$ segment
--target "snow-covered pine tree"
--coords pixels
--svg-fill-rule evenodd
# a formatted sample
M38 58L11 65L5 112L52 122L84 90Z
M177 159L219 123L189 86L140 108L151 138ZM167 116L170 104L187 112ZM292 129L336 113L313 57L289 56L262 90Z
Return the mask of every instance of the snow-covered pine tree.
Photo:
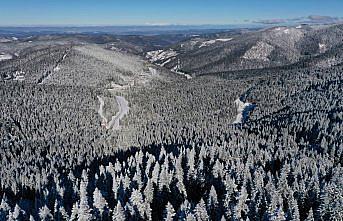
M195 214L197 220L205 221L209 220L209 217L206 209L206 205L202 197L200 201L198 204L197 204L194 210Z
M80 183L80 200L78 208L78 221L87 221L92 219L92 211L89 205L87 193L87 183L83 180ZM86 178L82 178L84 179Z
M48 221L53 220L53 215L52 215L50 210L45 204L43 207L39 209L39 216L42 221Z
M173 221L173 220L175 216L175 212L174 208L170 202L168 202L164 211L163 216L165 221Z
M112 220L115 221L125 221L126 219L125 215L124 210L120 202L121 201L118 201L116 206L115 207L113 211Z
M103 219L104 213L105 212L108 210L108 204L106 200L103 196L100 190L96 187L93 193L93 207L95 208L97 215L101 218L99 219Z

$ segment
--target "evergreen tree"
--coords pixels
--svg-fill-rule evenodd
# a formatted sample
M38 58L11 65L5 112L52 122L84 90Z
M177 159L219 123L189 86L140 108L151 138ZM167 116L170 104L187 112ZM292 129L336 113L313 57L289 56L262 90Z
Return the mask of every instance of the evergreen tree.
M80 200L78 208L78 220L81 221L87 221L92 219L91 209L89 206L88 201L87 190L87 186L86 182L82 180L80 183ZM83 179L88 176L85 176L83 174L84 178Z
M108 208L108 205L105 198L103 196L98 188L95 188L94 192L93 193L93 205L99 215L100 218L102 218L104 214L105 210L106 212Z
M205 203L203 199L201 198L200 202L197 204L194 210L196 217L197 220L205 221L209 220L209 216L208 216Z
M174 219L175 213L174 207L168 202L164 211L164 220L167 221L172 221Z
M53 220L53 215L52 215L50 210L46 205L44 206L43 207L39 209L39 216L42 221L48 221Z
M125 221L126 219L125 215L124 210L119 200L117 203L117 204L114 209L113 212L112 220L115 221Z

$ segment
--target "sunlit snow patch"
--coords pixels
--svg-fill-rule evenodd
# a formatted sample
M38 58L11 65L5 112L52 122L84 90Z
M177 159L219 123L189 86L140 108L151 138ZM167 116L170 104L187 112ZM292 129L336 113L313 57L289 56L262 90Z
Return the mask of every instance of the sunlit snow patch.
M57 66L52 70L55 71L59 71L61 69L59 68L61 67Z
M225 42L230 41L233 39L231 38L218 38L220 39L215 39L202 42L202 44L198 47L200 48L208 46L213 44L217 42Z
M192 79L192 76L183 72L181 72L178 68L178 66L175 66L175 67L171 69L171 71L177 74L184 76L187 80Z
M235 103L237 107L237 113L236 120L232 123L235 124L241 124L247 121L249 116L249 113L254 110L254 109L256 106L255 104L249 103L250 102L245 103L238 98L238 99L235 100Z
M326 44L319 43L319 47L320 53L325 53L327 51L327 47Z
M159 50L147 52L146 57L152 62L160 61L163 60L163 61L174 57L178 55L173 49L170 49L165 51L163 50Z
M5 54L3 53L1 54L0 52L0 61L9 60L13 58L13 56L9 54Z

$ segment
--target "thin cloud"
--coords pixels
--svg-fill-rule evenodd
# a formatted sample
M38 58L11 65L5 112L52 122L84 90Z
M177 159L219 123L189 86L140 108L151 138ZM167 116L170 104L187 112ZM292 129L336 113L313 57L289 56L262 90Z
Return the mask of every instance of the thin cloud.
M309 21L309 22L314 23L325 24L336 23L342 21L341 18L328 16L315 15L311 15L307 17Z
M278 24L287 23L288 20L286 19L281 19L276 18L272 19L268 19L253 21L253 23L266 24Z
M343 20L342 18L329 16L317 15L309 15L311 16L303 17L292 18L282 19L278 18L266 19L256 20L252 22L255 23L269 25L288 24L332 24L340 22L342 22Z

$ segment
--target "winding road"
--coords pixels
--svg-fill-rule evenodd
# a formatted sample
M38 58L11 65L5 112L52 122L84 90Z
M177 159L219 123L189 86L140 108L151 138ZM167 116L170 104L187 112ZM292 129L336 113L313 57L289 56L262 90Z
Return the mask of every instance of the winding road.
M106 128L107 129L120 130L121 128L120 124L120 120L126 115L128 114L129 110L128 102L124 97L120 96L116 96L116 99L119 109L118 113L116 115L112 116L111 120L109 122L104 113L104 108L103 110L104 104L104 100L99 96L97 96L100 103L100 105L98 111L98 112L102 119L102 123Z

